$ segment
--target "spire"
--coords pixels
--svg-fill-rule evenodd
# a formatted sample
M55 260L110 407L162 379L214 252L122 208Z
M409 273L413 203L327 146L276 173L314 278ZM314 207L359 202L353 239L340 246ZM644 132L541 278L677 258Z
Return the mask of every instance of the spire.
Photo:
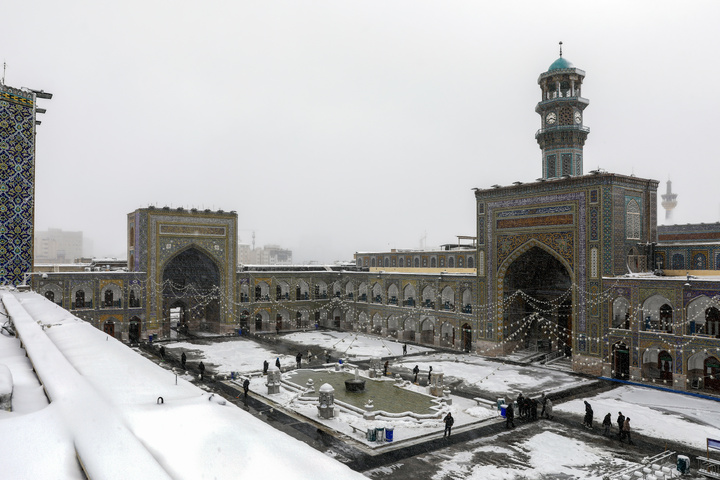
M561 40L559 43L559 56L562 57L562 46L563 42Z

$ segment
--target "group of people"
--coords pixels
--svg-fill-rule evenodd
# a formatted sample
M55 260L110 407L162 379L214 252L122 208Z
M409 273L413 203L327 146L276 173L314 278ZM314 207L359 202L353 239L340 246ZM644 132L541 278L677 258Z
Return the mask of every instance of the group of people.
M623 415L622 412L618 412L617 424L618 426L618 437L621 442L626 438L627 438L629 444L634 446L634 442L631 439L631 435L630 418ZM586 401L584 401L585 405L585 415L583 425L587 428L592 429L593 412L591 405ZM604 436L609 436L612 423L611 413L607 413L602 422Z
M538 419L538 408L541 406L540 418L553 419L553 405L552 400L543 393L539 400L527 397L520 393L515 402L511 402L505 407L506 421L506 428L515 428L514 417L515 419L515 405L517 405L518 413L519 417L525 420L534 421Z
M623 415L622 412L618 412L617 424L618 426L618 438L621 443L626 437L629 445L635 445L631 438L630 418ZM610 435L610 431L612 424L611 414L607 413L603 420L602 424L604 428L603 435L608 436Z

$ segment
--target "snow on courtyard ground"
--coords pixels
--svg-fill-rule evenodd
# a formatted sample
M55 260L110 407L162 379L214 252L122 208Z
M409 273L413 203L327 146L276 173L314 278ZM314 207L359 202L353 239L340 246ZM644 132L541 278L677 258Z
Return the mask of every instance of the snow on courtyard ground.
M294 368L296 364L294 355L280 354L271 349L247 339L238 338L232 341L219 342L208 344L183 342L166 344L165 346L168 351L183 350L192 352L206 364L213 364L213 370L218 373L228 375L232 372L237 372L241 374L248 374L254 372L262 371L264 361L268 361L269 365L275 365L275 360L279 358L282 369ZM188 364L192 363L189 356ZM179 351L175 355L181 355Z
M470 386L487 393L486 397L491 398L508 397L514 399L520 392L527 396L538 396L543 392L547 394L557 390L563 390L590 383L586 379L574 375L538 367L513 365L485 359L475 355L435 354L420 358L401 359L393 365L410 371L418 364L422 374L427 375L430 365L434 368L441 366L446 376L459 381L466 386Z
M605 415L610 412L615 430L618 411L631 418L631 430L648 437L666 440L688 445L699 450L705 450L707 438L720 439L720 402L646 387L624 386L588 398L575 400L558 405L555 409L558 414L562 412L583 415L585 411L583 400L587 400L592 406L594 413L595 427L599 428Z
M75 456L76 448L80 451L85 465L93 470L92 478L122 478L127 470L152 472L154 467L135 456L128 458L128 452L117 445L133 436L170 477L178 479L233 478L244 476L286 478L363 478L360 474L270 426L246 412L180 378L152 362L121 343L34 293L5 293L2 303L11 304L16 311L25 310L31 319L26 326L33 336L23 339L29 354L35 341L47 342L48 347L30 355L42 379L45 368L50 368L53 374L44 376L64 397L41 409L26 408L23 394L13 401L13 412L4 412L0 417L0 425L2 478L32 479L83 478ZM1 357L20 382L28 365L18 360L19 340L4 335L0 344ZM96 438L99 426L116 425L123 428L95 440L95 444L78 444L78 440ZM65 359L50 366L39 367L59 353ZM73 390L65 387L88 384L90 390L80 389L74 397ZM133 474L131 478L152 478L145 476Z
M332 350L356 361L366 360L375 357L401 356L403 344L394 338L385 338L354 332L316 331L294 333L282 336L283 340L305 345L314 345L326 350ZM407 344L407 355L432 351L432 349L416 345Z
M425 383L429 366L442 367L447 382L455 378L486 393L485 398L506 397L514 398L521 392L534 396L585 384L590 381L583 377L538 367L507 364L468 354L432 353L432 349L412 350L413 346L408 345L408 353L420 353L409 357L402 357L402 342L353 332L326 332L308 331L283 336L300 345L313 345L348 352L348 358L360 360L373 357L387 356L390 351L398 358L390 361L391 370L409 373L416 364L420 367L420 381ZM684 443L696 449L704 449L707 437L720 439L720 402L640 386L632 387L628 386L615 389L587 399L594 406L596 425L606 413L611 412L614 426L618 410L631 417L631 423L634 430L649 437ZM275 354L264 347L249 341L235 341L208 345L190 345L190 348L201 350L208 362L223 366L220 371L242 371L246 373L256 373L261 371L262 358L275 358ZM554 406L558 414L584 414L584 402L580 399ZM267 388L258 378L252 388L257 392ZM224 365L225 358L240 358L236 363ZM294 358L288 357L283 365L294 366ZM242 359L254 358L249 364ZM225 352L236 351L231 356ZM357 350L350 347L357 344ZM243 353L247 347L249 354Z
M471 446L465 451L457 453L441 461L438 470L431 478L435 480L462 479L483 480L500 480L562 478L572 478L590 480L599 480L606 474L628 466L630 462L609 455L607 450L578 439L569 437L562 431L549 426L546 431L531 436L509 447L489 444L498 440L491 438L484 439L479 446Z

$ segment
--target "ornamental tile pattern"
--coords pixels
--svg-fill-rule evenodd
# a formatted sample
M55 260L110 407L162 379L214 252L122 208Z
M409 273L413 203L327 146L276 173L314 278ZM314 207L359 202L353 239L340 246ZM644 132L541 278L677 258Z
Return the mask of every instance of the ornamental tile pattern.
M23 282L25 273L32 271L33 258L34 160L35 150L34 143L35 121L33 98L30 94L8 87L0 85L0 284L19 284Z

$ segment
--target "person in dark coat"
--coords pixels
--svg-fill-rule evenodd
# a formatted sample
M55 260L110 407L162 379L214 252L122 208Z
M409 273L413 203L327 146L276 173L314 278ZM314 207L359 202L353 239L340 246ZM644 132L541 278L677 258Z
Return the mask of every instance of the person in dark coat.
M186 368L186 359L187 361L186 353L184 352L182 352L181 357L181 366L184 371Z
M204 378L204 374L205 368L204 363L201 361L198 366L198 368L200 372L200 378L202 379Z
M248 378L246 378L243 383L244 397L246 400L248 395L250 382Z
M619 429L618 433L618 437L621 442L624 437L623 430L625 418L622 412L618 412L617 424Z
M404 355L408 354L407 353L407 344L403 344L402 349L403 356Z
M454 423L454 419L449 411L448 413L444 419L445 427L444 433L444 437L449 437L451 433L451 429Z
M516 400L516 403L518 407L518 414L521 419L524 415L524 411L525 401L524 397L522 393L519 393L519 394Z
M592 428L593 415L593 411L590 404L586 401L584 401L585 405L585 410L584 425L589 428Z
M603 435L606 436L608 435L612 424L611 415L609 412L604 418L602 424L604 428Z
M531 420L535 421L537 420L537 416L538 402L536 399L527 399L529 400L530 408L530 416Z
M432 372L432 366L429 367L429 368L427 380L427 384L430 385Z
M414 379L413 383L417 383L417 379L419 372L419 367L417 364L413 369L414 377Z
M269 362L266 360L264 360L263 365L263 375L267 375L267 373L269 366Z
M506 408L506 428L515 428L514 419L514 409L512 403L510 403Z
M301 367L302 353L299 352L296 356L296 358L297 368L300 369Z
M276 358L275 366L279 369L281 370L281 365L279 359L279 357Z
M383 372L383 376L387 376L388 374L389 362L387 359L385 363L384 362Z
M546 409L547 397L546 397L544 392L542 392L540 400L540 404L542 405L542 409L540 414L540 418L544 418L546 413Z
M159 351L161 358L162 359L164 360L165 354L165 348L164 346L160 346L160 350Z

